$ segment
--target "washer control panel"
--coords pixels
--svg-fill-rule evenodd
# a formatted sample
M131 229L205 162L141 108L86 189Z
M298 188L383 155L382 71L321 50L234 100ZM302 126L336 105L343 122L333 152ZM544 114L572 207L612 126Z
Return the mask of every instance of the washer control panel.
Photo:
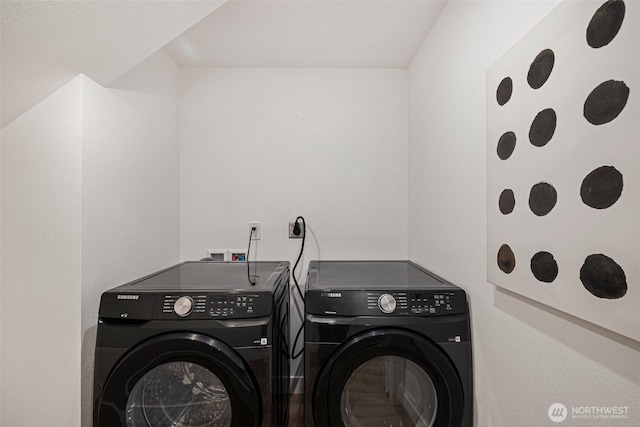
M163 300L162 313L167 314L176 314L181 317L186 317L194 313L203 313L206 306L207 297L195 295L191 296L187 295L166 295Z
M162 303L161 310L155 310L159 318L174 319L178 317L188 319L209 319L213 318L224 319L246 318L268 316L271 312L271 308L268 302L269 298L265 298L259 293L222 293L218 294L200 294L190 295L178 294L164 295L161 299Z
M228 317L236 317L236 315L242 315L253 316L256 311L256 303L258 302L259 295L220 295L211 299L211 303L208 314L212 317L216 318L217 317L223 318Z
M373 312L368 314L375 314L375 312L387 314L395 313L396 310L401 311L405 311L407 307L407 297L405 292L366 292L367 307L368 311Z

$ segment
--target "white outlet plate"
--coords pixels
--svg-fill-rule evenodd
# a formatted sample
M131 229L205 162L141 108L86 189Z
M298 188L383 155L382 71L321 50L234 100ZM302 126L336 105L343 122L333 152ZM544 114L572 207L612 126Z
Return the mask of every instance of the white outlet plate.
M295 222L289 222L289 238L292 239L302 239L303 235L303 231L302 229L303 225L302 223L298 224L300 225L301 232L299 235L295 235L293 232L294 226L295 226Z
M261 233L260 222L259 222L253 221L255 222L249 222L249 229L250 233L251 231L255 226L255 230L251 236L251 240L260 240L261 238Z

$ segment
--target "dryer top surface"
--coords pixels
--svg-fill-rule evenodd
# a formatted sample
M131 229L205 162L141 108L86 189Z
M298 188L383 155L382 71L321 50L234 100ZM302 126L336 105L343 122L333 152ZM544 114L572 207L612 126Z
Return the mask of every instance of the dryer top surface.
M403 289L446 290L459 288L416 264L410 261L310 261L307 285L307 290L387 290Z

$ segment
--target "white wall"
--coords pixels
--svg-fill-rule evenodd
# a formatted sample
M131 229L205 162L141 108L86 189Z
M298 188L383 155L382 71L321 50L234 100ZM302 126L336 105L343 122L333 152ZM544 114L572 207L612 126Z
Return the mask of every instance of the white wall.
M106 89L87 78L83 95L82 260L82 426L91 426L95 337L100 296L105 290L179 262L179 159L177 124L177 66L162 49L146 60Z
M2 218L2 182L2 133L0 130L0 390L3 384L2 377L3 367L2 360L2 342L3 344L2 335L2 263ZM0 392L0 424L2 421L2 393ZM1 111L1 105L0 108Z
M183 259L200 259L208 248L246 248L249 220L262 222L262 239L257 243L258 259L296 259L300 241L286 239L287 223L302 214L310 226L303 267L312 259L377 258L410 258L468 290L473 314L477 426L537 426L550 423L546 415L549 404L629 406L634 424L640 411L640 344L496 288L485 281L485 70L558 3L554 2L450 2L408 70L232 69L178 69L162 50L106 90L84 76L76 79L1 130L0 205L1 252L0 351L0 425L49 426L52 413L61 426L79 425L90 425L94 343L99 296L101 291ZM51 393L51 383L65 393Z
M2 341L2 297L2 247L1 243L2 239L2 175L2 150L1 148L2 134L0 131L0 390L3 384L2 377ZM0 424L2 421L2 394L0 391Z
M0 310L2 333L2 356L0 393L2 398L2 426L80 425L80 293L82 130L82 78L78 77L2 129L1 247L2 303Z
M518 296L498 290L486 282L486 196L485 173L486 145L485 70L531 28L553 9L557 2L450 2L409 68L409 257L464 288L468 292L471 304L475 369L476 426L537 426L553 424L547 416L548 407L556 401L570 406L629 406L628 420L617 420L609 425L636 425L640 416L640 344L593 325ZM568 419L565 425L602 425L602 420L581 421Z
M2 253L1 267L2 293L0 324L2 328L2 360L0 392L2 399L2 426L91 426L93 362L99 297L102 291L179 261L179 159L177 125L177 65L161 50L120 79L108 90L84 76L80 76L2 129L1 201Z
M247 248L249 234L248 221L261 221L262 239L257 243L258 260L282 259L295 262L301 240L288 240L288 223L302 214L310 227L302 267L312 259L406 259L407 235L407 70L305 69L208 69L186 68L180 70L180 95L179 116L181 163L181 258L201 259L209 248ZM298 320L294 319L292 334L297 328ZM300 282L304 287L305 275L303 271Z

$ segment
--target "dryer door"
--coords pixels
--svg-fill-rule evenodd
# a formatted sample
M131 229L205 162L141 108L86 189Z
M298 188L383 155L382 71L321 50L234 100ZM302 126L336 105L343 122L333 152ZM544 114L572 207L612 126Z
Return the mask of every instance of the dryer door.
M394 328L368 330L351 338L336 349L322 367L316 381L313 394L313 408L314 420L317 427L388 427L403 426L407 427L460 426L464 407L464 397L461 382L454 365L448 357L436 344L413 332Z
M107 379L94 416L94 425L101 427L204 427L258 427L261 422L261 401L256 382L244 360L229 346L209 336L193 333L172 333L152 338L140 344L123 356Z

